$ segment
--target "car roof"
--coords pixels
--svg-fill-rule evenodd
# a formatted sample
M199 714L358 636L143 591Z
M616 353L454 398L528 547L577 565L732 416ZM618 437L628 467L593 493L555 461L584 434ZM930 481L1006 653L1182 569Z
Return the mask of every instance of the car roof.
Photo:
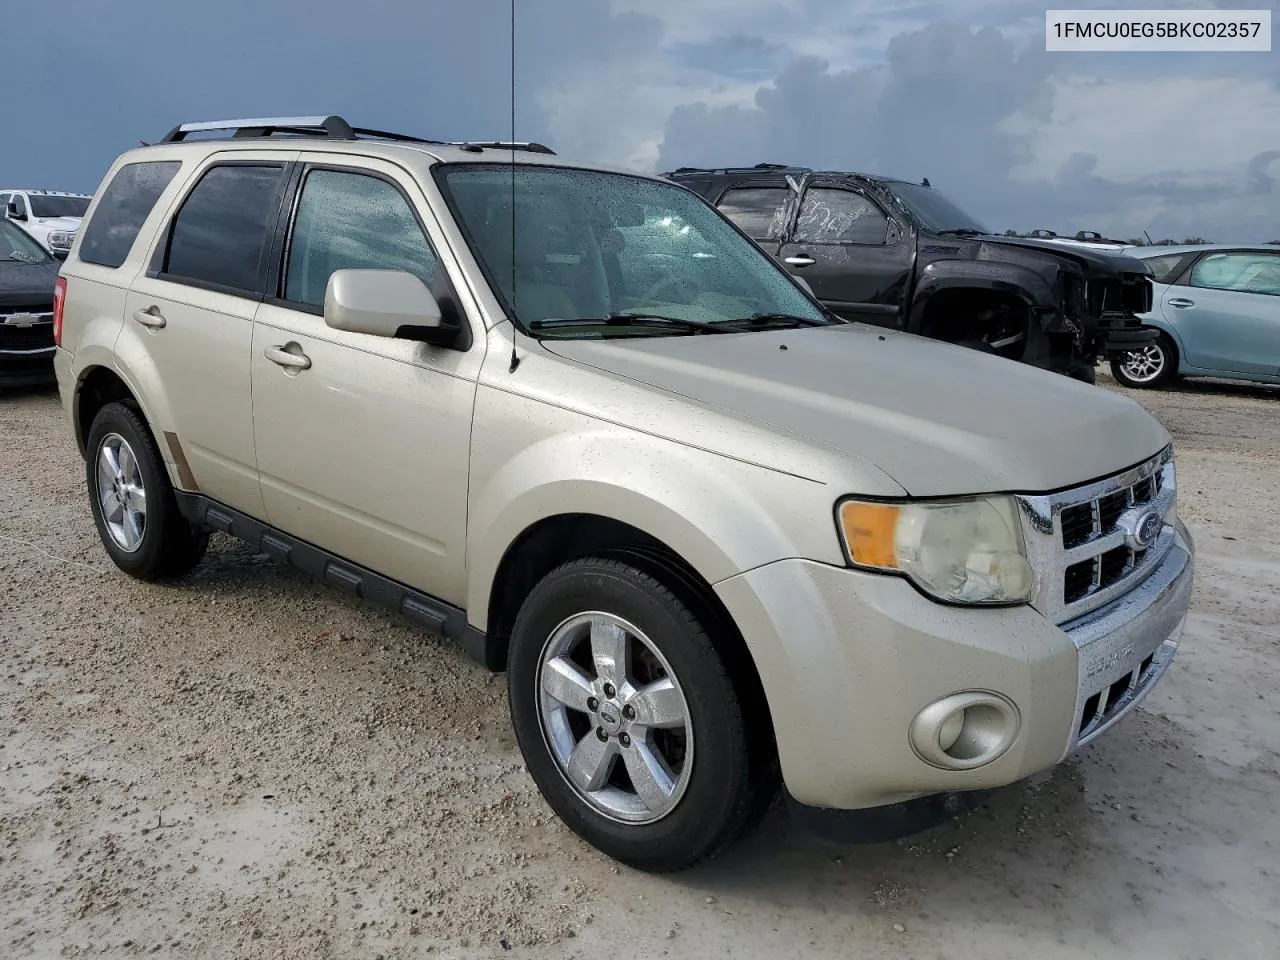
M22 193L37 196L55 196L70 197L84 199L92 199L92 195L72 192L16 187L8 188L0 187L0 193Z
M1227 243L1210 243L1203 244L1163 245L1133 246L1128 248L1128 254L1142 259L1170 255L1182 255L1193 252L1229 251L1263 252L1280 253L1280 246L1274 244L1256 243L1231 244Z
M677 177L681 178L699 176L767 177L771 176L803 175L856 178L879 183L911 183L903 179L856 171L819 169L810 167L768 163L761 163L751 166L731 166L711 168L689 167L681 167L663 174L664 177Z
M320 137L290 137L273 139L203 139L177 143L148 145L134 148L120 155L117 161L124 163L148 160L204 158L216 153L254 151L293 153L301 151L379 158L402 163L415 160L426 165L495 163L528 167L572 168L597 172L622 174L661 182L660 177L630 168L575 160L561 155L534 153L497 147L470 148L448 144L387 142L375 140L337 141Z
M576 161L558 156L543 144L517 141L437 141L406 134L353 126L338 115L261 118L188 122L173 128L158 142L131 149L117 158L117 164L147 160L205 158L217 153L250 151L315 152L380 158L418 165L495 163L570 168L624 174L659 181L658 176L626 168Z

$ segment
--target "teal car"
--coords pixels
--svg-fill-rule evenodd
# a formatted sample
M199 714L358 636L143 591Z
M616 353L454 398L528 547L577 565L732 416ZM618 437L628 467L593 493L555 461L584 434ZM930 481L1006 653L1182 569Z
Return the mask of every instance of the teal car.
M1154 272L1152 311L1139 317L1145 325L1161 332L1155 344L1120 356L1110 362L1114 378L1126 387L1155 388L1181 377L1216 377L1280 385L1280 245L1206 244L1190 246L1125 247L1124 254L1144 259Z

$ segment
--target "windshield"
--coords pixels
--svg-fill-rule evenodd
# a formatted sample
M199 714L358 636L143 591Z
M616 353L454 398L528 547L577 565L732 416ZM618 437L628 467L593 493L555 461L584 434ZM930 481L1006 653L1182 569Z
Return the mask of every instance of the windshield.
M86 198L70 196L55 196L27 195L34 218L46 218L71 217L82 218L87 210L91 198Z
M649 336L691 332L699 325L729 323L760 315L789 315L804 323L826 323L827 317L770 258L693 193L678 186L631 175L549 167L465 164L440 167L439 181L504 307L522 328L542 336ZM642 324L617 323L633 313L670 322ZM614 318L615 324L574 326L556 321ZM516 201L513 243L512 195Z
M917 184L902 182L888 182L887 187L930 232L961 231L988 234L988 229L935 189Z
M51 259L41 246L24 232L6 221L0 221L0 261L14 261L34 263L41 263Z

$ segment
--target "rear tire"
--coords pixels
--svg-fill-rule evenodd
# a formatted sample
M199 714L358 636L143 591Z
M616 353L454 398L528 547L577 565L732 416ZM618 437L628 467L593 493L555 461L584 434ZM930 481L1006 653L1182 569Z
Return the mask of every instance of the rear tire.
M95 415L86 444L86 476L91 508L104 548L119 569L142 581L158 581L176 578L190 571L201 559L207 547L208 533L194 530L178 508L170 480L152 434L136 409L126 403L110 402Z
M1113 377L1122 385L1134 389L1150 389L1160 387L1176 379L1179 361L1176 347L1168 335L1162 332L1154 343L1140 350L1130 352L1111 360L1110 366Z
M508 668L509 698L517 738L531 775L546 801L573 832L611 858L642 870L664 872L684 869L715 856L742 835L776 794L772 744L753 732L730 674L706 627L680 598L657 579L619 560L588 558L564 564L542 580L524 602L513 627ZM616 669L608 651L618 650L625 667Z

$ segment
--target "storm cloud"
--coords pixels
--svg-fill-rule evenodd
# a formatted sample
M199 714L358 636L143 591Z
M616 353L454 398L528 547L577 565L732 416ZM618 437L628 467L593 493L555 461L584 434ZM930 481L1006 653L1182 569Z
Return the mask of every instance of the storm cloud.
M1044 51L1044 5L1020 0L917 1L847 0L517 0L516 135L549 142L563 154L655 171L676 166L784 162L929 179L994 228L1092 229L1119 237L1203 235L1218 240L1280 240L1280 65L1273 54L1049 54ZM403 0L230 0L217 4L179 0L132 0L127 4L64 0L15 8L6 55L6 82L0 90L6 125L0 182L57 189L94 190L114 155L187 119L338 112L356 123L448 139L506 137L511 125L509 3L497 0L444 5ZM1149 6L1205 6L1204 0L1161 0ZM1100 0L1075 0L1074 6L1113 6Z

